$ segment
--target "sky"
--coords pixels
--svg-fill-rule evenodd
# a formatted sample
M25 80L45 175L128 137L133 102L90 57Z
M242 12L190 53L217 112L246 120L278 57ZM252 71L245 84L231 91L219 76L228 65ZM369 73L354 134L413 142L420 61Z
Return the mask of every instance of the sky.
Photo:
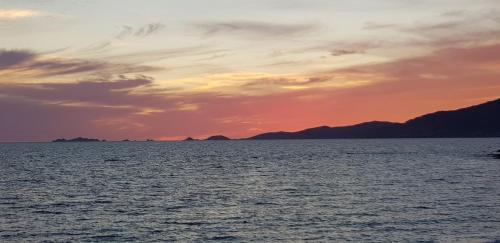
M430 112L460 108L500 98L500 0L171 0L0 0L0 142L48 141L58 138L89 137L111 140L134 139L178 140L189 136L200 138L221 134L234 138L242 138L270 131L294 131L317 126L340 126L375 120L399 122Z

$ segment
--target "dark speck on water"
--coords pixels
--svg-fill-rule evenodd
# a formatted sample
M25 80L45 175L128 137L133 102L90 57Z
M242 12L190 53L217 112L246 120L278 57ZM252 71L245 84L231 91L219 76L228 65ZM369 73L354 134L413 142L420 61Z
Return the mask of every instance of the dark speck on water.
M437 242L500 242L500 162L492 155L500 146L500 139L428 139L316 140L200 142L194 143L177 142L79 143L22 143L0 144L0 242L70 242L74 241L149 242L173 241L218 242Z

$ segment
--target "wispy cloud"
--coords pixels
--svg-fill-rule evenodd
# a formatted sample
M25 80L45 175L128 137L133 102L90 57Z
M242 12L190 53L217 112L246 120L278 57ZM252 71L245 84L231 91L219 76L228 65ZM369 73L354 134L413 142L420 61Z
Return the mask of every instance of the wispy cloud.
M456 20L451 20L431 22L419 22L409 26L407 25L396 24L386 23L379 23L369 22L365 23L363 29L366 30L384 30L382 29L409 32L420 32L431 31L448 30L453 29L459 27L463 27L463 24L467 24L469 21L454 19ZM456 16L462 16L461 14ZM448 12L444 14L449 14Z
M143 37L151 35L156 33L160 31L166 26L160 23L151 23L153 24L148 24L138 29L134 34L134 36L139 37Z
M324 52L328 53L332 56L342 56L356 54L364 53L370 50L382 47L383 43L378 40L372 39L370 40L364 40L342 41L333 41L322 43L317 44L295 49L295 50L290 51L291 53L316 52Z
M112 46L112 41L102 41L90 45L82 49L82 51L88 53L88 52L92 53L105 51L107 49Z
M215 55L228 50L224 49L212 49L207 46L191 46L187 47L173 48L140 51L113 55L108 56L104 57L108 60L118 60L116 61L124 60L129 61L135 63L156 61L170 58L187 57L191 56L210 55Z
M104 79L105 78L92 80L67 83L48 83L26 84L6 84L0 85L0 93L5 97L10 97L47 105L76 107L117 108L121 109L126 108L136 111L140 111L142 106L146 106L150 103L148 98L144 99L139 95L133 95L131 90L152 85L153 79L147 76L139 75L129 77L120 75L114 78ZM156 102L159 100L154 98Z
M270 94L266 92L270 90L274 93L287 92L298 90L304 90L314 88L325 85L327 83L333 81L333 76L324 76L298 77L265 77L260 79L252 80L247 81L247 82L241 86L250 94L252 94L252 90L256 95Z
M500 14L498 10L492 9L487 11L479 11L473 12L462 10L448 11L429 19L425 21L420 21L409 24L383 23L376 23L370 22L365 24L364 30L374 31L387 30L405 34L408 41L404 41L400 44L408 46L416 45L422 45L426 43L431 46L450 47L454 45L467 44L480 44L484 42L491 44L491 40L498 39L500 32L498 15Z
M150 66L129 64L125 63L115 63L93 60L76 59L66 58L57 58L35 53L27 50L0 50L0 72L9 72L11 76L5 74L0 79L7 79L12 78L12 76L43 77L49 77L65 75L97 74L100 75L114 75L155 71L159 70L159 68Z
M93 43L85 47L80 49L79 51L84 54L92 54L101 53L109 51L110 47L115 46L115 42L123 40L132 37L142 38L159 33L161 30L165 28L165 25L158 23L151 23L142 26L138 28L134 28L130 26L123 26L121 31L110 40L101 41Z
M114 37L117 39L122 39L133 36L134 37L146 37L155 34L159 32L165 28L165 25L161 23L152 23L136 28L134 28L130 26L123 26L122 30L119 34Z
M301 34L309 32L318 28L313 24L282 24L261 22L251 21L230 21L228 22L222 22L206 23L198 24L195 26L202 30L204 35L211 36L221 34L238 34L260 36L287 36Z
M256 97L260 97L275 94L288 93L300 90L307 90L323 88L326 89L333 89L350 88L356 86L365 85L369 82L366 77L362 79L360 74L346 75L337 75L330 72L321 72L310 74L282 74L241 72L239 73L230 73L208 74L187 78L171 80L171 83L178 84L178 89L170 91L170 94L174 94L183 96L190 95L200 95L204 94L213 95L224 97L237 97L241 96Z
M366 22L364 25L363 29L366 30L374 30L387 29L396 27L399 25L393 24L387 24L371 22Z
M463 10L453 10L451 11L447 11L441 14L441 16L448 17L459 17L464 16L466 12Z
M17 19L33 17L40 16L42 15L42 13L37 11L30 10L12 9L8 10L4 9L0 9L0 20L3 19Z
M0 50L0 70L4 69L24 63L34 59L36 56L36 54L30 51L24 50Z
M355 54L359 53L363 53L365 51L361 50L357 50L339 49L335 49L331 51L330 50L330 55L333 56L341 56Z

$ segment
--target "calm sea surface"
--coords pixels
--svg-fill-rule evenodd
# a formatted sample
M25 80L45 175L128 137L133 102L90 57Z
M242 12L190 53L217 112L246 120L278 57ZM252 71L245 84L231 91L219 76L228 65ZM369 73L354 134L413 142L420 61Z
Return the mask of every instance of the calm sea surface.
M486 155L500 149L500 139L390 139L384 140L228 141L192 142L66 143L34 143L0 144L0 242L41 241L217 241L294 242L298 241L411 242L423 241L454 242L490 242L500 239L500 160Z

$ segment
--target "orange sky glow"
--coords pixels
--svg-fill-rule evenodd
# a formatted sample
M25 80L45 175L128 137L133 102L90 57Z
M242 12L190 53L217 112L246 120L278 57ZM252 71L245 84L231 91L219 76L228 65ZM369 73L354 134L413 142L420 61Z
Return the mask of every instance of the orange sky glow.
M216 0L213 6L200 6L200 1L175 2L151 1L144 5L130 0L118 5L118 1L88 1L73 5L58 1L40 3L7 1L0 8L0 142L25 141L44 141L81 136L112 140L133 139L179 140L189 136L200 138L221 134L234 138L242 138L270 131L294 131L322 125L340 126L375 120L401 122L430 112L460 108L500 98L500 4L496 1L421 1L410 8L402 2L380 1L380 5L360 6L342 1L247 1L235 2ZM122 10L108 13L113 7Z

